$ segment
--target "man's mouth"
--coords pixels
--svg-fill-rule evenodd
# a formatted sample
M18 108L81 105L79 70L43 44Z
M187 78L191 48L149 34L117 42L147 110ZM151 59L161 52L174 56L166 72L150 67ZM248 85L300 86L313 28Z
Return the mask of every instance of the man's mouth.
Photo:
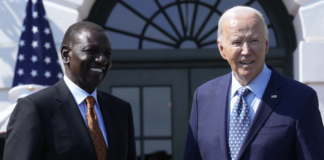
M244 65L246 64L250 64L254 62L255 61L242 61L244 62L239 62Z
M91 71L102 73L104 69L105 68L90 68Z

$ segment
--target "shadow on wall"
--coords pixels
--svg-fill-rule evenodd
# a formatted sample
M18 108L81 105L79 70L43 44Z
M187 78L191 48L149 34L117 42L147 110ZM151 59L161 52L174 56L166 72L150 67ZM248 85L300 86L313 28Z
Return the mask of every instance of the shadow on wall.
M0 47L0 61L1 71L2 69L0 76L0 84L1 88L11 88L13 79L16 60L17 54L18 51L16 47L11 46L9 47Z
M23 22L24 14L25 16L26 1L9 1L3 0L5 1L0 2L0 16L1 14L0 28L9 39L8 40L4 39L3 38L0 42L2 41L9 42L18 42L19 38L20 38L21 30Z
M54 23L55 20L48 19L49 24L51 29L53 38L55 45L56 46L61 46L61 44L62 41L66 30L63 31L56 23ZM48 16L47 12L45 11L47 16ZM58 53L61 50L57 50ZM57 43L58 42L59 42L61 43Z

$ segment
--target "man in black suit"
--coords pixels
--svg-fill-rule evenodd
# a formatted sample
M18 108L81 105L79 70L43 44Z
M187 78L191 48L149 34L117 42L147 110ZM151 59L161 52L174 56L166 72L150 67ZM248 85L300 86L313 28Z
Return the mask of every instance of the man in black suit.
M49 159L62 160L66 159L91 160L98 159L121 160L136 160L136 154L132 113L130 104L118 98L103 92L97 91L97 87L105 77L111 65L111 57L112 49L108 38L104 30L99 26L90 22L79 22L69 27L64 37L61 49L61 54L65 68L65 74L64 78L54 85L20 100L12 114L7 130L7 134L4 155L4 160L26 160ZM88 99L93 99L92 108Z

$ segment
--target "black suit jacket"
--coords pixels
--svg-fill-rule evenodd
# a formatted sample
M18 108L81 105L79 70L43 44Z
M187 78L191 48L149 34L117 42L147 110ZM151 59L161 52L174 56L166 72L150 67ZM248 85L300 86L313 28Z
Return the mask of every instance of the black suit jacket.
M95 150L87 128L72 94L63 80L54 85L20 100L12 114L7 129L7 134L4 155L4 160L39 160L37 159L56 160L74 159L81 160L92 160L97 159ZM118 98L98 90L97 97L102 114L106 130L108 141L108 160L136 160L136 154L132 113L130 104Z
M251 123L238 155L237 160L324 160L324 129L318 105L317 93L311 88L292 79L282 76L273 67L268 66L272 73L256 113ZM208 82L196 89L189 124L187 139L184 156L184 160L230 160L229 155L227 126L228 114L228 96L231 83L232 73L219 77Z

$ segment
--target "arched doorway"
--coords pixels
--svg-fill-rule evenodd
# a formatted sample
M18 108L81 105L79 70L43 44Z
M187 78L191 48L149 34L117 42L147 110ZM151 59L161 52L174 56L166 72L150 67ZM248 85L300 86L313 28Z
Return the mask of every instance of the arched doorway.
M220 56L216 43L217 22L222 13L227 9L237 5L245 5L253 7L262 12L266 20L269 30L270 40L269 44L270 48L266 58L266 63L275 67L278 71L287 76L292 77L292 53L296 46L294 31L290 17L281 0L268 1L264 0L140 0L97 0L94 5L87 20L95 22L105 28L112 44L113 50L113 66L105 81L99 88L129 101L133 107L137 147L139 159L149 159L148 156L170 156L174 159L182 159L183 149L186 136L186 131L192 96L198 86L207 81L230 71L229 65Z

